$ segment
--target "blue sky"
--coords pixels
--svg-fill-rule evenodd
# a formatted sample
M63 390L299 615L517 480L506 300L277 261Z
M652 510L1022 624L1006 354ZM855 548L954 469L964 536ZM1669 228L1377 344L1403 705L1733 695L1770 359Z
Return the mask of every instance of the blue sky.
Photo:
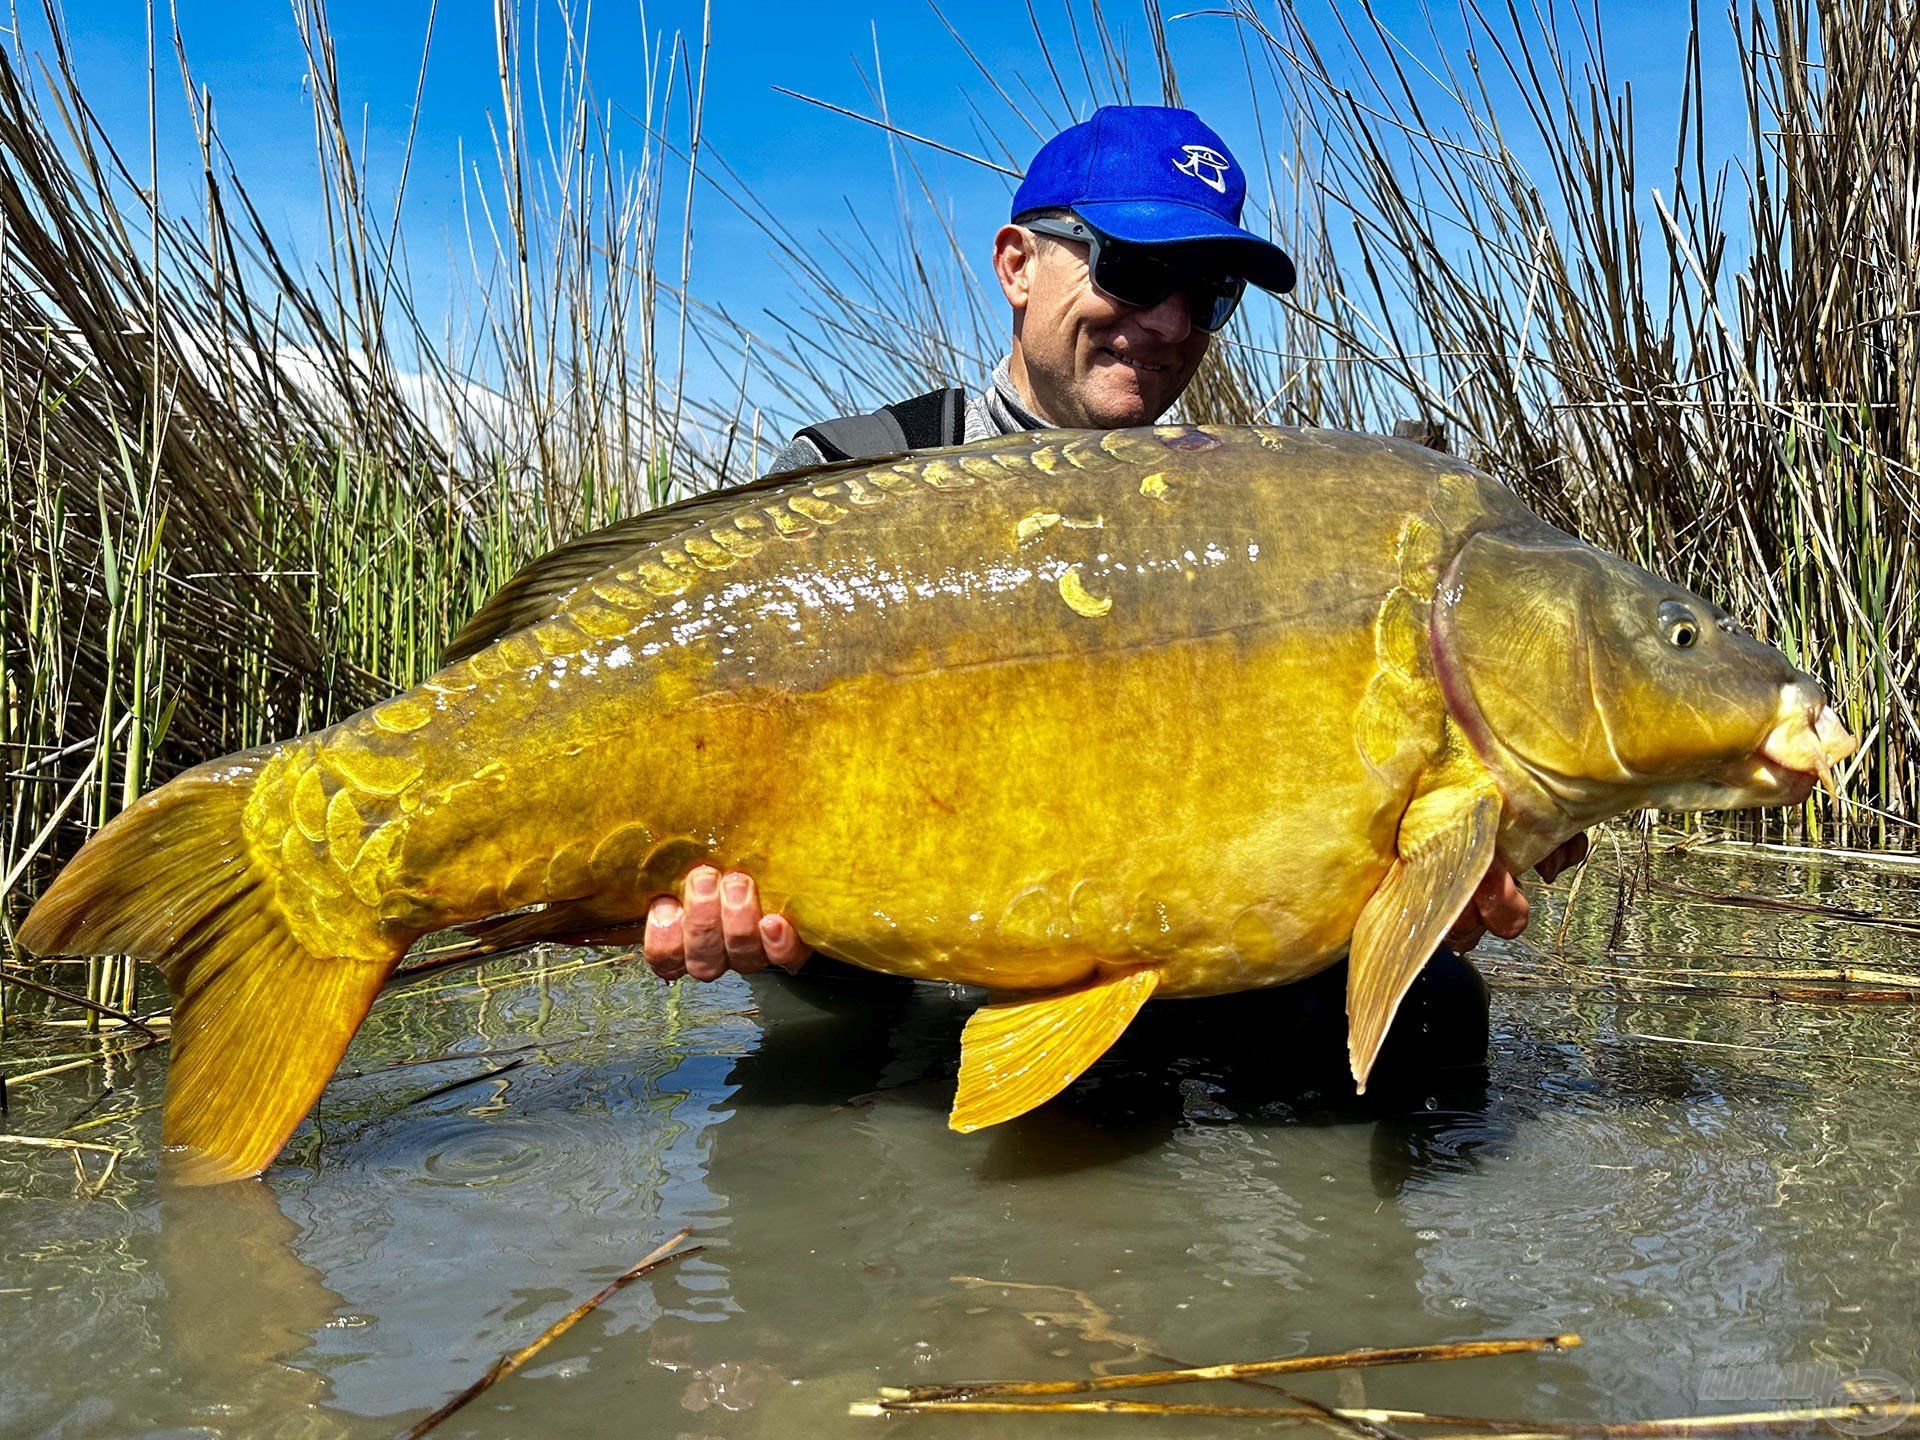
M849 230L851 211L884 219L893 213L891 161L880 133L773 91L781 84L869 113L874 107L860 73L872 74L877 44L896 124L964 145L976 144L977 104L1024 153L1036 145L929 8L919 4L798 4L788 0L714 0L705 137L734 164L755 194L803 235ZM290 6L269 1L175 0L193 72L214 98L229 151L269 221L310 262L320 251L323 232L313 184L311 122L302 91L303 59ZM446 302L434 289L461 223L458 154L490 158L489 117L499 112L491 7L480 0L443 0L433 41L405 219L417 289L429 310ZM331 0L330 15L349 112L362 115L374 184L391 186L405 138L426 27L427 0ZM139 155L147 128L145 0L87 0L67 6L79 74L112 134ZM596 0L588 60L595 93L614 108L614 141L637 158L647 94L646 49L678 31L698 42L703 13L699 4ZM1647 139L1648 184L1668 162L1686 20L1683 7L1602 2L1615 76L1633 80ZM762 236L710 192L699 197L693 288L743 314L792 310L794 299ZM1186 97L1255 168L1234 22L1216 15L1168 19ZM1034 46L1023 5L951 7L951 17L989 70L1017 95L1023 78L1065 112ZM987 241L1005 213L1010 181L962 161L922 151L928 178L964 233L977 236L975 274L984 278ZM163 47L160 98L163 190L183 209L193 198L197 165L172 58ZM1109 16L1133 52L1138 98L1156 98L1139 7L1116 1ZM524 0L529 52L537 36L549 77L558 59L554 0ZM1391 27L1424 48L1425 12L1404 0L1384 0L1376 7ZM1037 6L1052 35L1068 36L1058 0ZM694 359L696 384L731 385ZM1458 22L1435 21L1445 44L1458 40ZM1086 114L1085 85L1068 76L1067 88ZM1331 25L1323 43L1339 48Z

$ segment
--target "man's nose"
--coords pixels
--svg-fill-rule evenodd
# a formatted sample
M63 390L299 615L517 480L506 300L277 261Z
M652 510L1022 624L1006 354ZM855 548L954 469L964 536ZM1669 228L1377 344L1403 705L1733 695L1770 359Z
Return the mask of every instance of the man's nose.
M1155 337L1169 344L1177 344L1185 340L1193 330L1190 306L1185 293L1176 289L1152 307L1141 307L1134 312L1134 318Z

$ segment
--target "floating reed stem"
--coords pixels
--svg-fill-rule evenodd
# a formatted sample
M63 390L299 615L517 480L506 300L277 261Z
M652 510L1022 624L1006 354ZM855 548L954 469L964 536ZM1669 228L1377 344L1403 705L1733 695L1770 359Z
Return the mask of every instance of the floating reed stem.
M92 1198L100 1193L116 1171L122 1152L119 1148L111 1145L52 1137L4 1134L0 1138L0 1146L9 1145L63 1151L72 1159L82 1198ZM81 1160L84 1153L103 1154L107 1157L104 1168L98 1177L89 1177Z
M1302 1406L1197 1404L1116 1400L1040 1401L996 1400L956 1400L917 1402L883 1400L858 1402L849 1406L849 1415L863 1417L903 1414L925 1415L934 1414L1086 1414L1219 1417L1324 1422L1329 1418L1359 1424L1440 1423L1440 1417L1430 1417L1421 1412L1338 1407L1324 1409ZM1470 1417L1444 1417L1444 1423L1474 1423Z
M1583 1343L1577 1334L1562 1334L1548 1337L1447 1343L1421 1346L1362 1349L1335 1353L1053 1381L997 1381L881 1388L880 1399L885 1404L939 1402L962 1398L1047 1396L1091 1393L1171 1384L1250 1379L1276 1375L1542 1352L1573 1348Z
M147 1022L131 1014L93 999L28 977L13 968L0 967L0 983L15 985L79 1007L98 1017L112 1020L121 1025L139 1032L151 1040L159 1038Z
M1416 1411L1338 1407L1328 1412L1304 1407L1159 1403L1116 1400L1043 1401L987 1400L854 1402L848 1413L861 1418L887 1415L1092 1414L1147 1416L1201 1416L1309 1423L1332 1417L1357 1423L1447 1426L1466 1431L1466 1440L1497 1434L1501 1440L1565 1440L1573 1435L1605 1440L1643 1440L1805 1426L1815 1423L1870 1422L1873 1435L1902 1435L1920 1432L1920 1418L1908 1402L1894 1401L1697 1416L1671 1417L1631 1422L1551 1421L1448 1415ZM1454 1440L1445 1434L1427 1440Z

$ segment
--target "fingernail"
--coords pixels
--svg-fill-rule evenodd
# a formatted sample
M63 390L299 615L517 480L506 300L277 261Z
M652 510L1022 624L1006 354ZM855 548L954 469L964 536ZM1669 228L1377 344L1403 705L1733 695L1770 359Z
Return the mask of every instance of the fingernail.
M723 884L724 893L727 900L736 904L745 902L750 886L746 876L736 874L727 876Z
M650 918L654 923L664 926L672 923L679 917L679 903L670 897L663 896L656 899L650 911Z
M689 891L694 898L702 900L712 899L717 894L718 884L718 874L710 867L701 867L693 872L689 880Z

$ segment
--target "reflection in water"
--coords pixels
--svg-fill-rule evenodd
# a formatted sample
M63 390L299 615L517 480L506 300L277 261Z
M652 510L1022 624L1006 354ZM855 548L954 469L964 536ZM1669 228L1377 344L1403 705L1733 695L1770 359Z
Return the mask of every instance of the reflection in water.
M683 1224L709 1253L626 1290L447 1427L450 1436L754 1436L855 1433L844 1407L880 1383L1110 1371L1156 1352L1204 1362L1361 1345L1580 1330L1588 1345L1565 1355L1369 1373L1300 1387L1322 1398L1497 1413L1626 1417L1792 1401L1759 1393L1769 1366L1910 1371L1920 1350L1917 1043L1909 1007L1779 1005L1640 991L1495 989L1490 1042L1471 977L1438 987L1403 1015L1367 1097L1346 1081L1339 976L1287 993L1152 1005L1111 1054L1056 1103L1000 1129L962 1138L944 1129L968 1002L937 988L777 980L666 992L631 969L556 970L546 981L462 982L383 1003L322 1107L267 1184L157 1197L137 1156L103 1201L74 1201L52 1171L0 1176L0 1435L387 1435L454 1392ZM1910 965L1882 932L1665 902L1628 913L1619 948L1630 955L1710 952ZM87 1092L30 1090L10 1123L51 1134ZM1568 952L1601 954L1614 921L1596 876L1594 912L1571 917ZM1841 878L1774 866L1772 884L1823 895ZM1920 913L1917 893L1877 879L1870 907ZM1737 878L1694 860L1688 884L1732 889ZM1031 1433L1012 1419L968 1427L975 1437ZM124 1135L154 1138L149 1111L124 1122ZM128 1099L157 1099L158 1065Z
M281 1210L268 1184L262 1183L209 1190L178 1190L163 1197L157 1259L162 1281L162 1332L173 1367L173 1381L184 1393L206 1397L207 1408L233 1426L260 1434L272 1434L277 1421L309 1411L329 1394L324 1373L298 1362L316 1335L341 1312L345 1304L294 1251L300 1231ZM311 1426L301 1425L298 1434L317 1434Z

